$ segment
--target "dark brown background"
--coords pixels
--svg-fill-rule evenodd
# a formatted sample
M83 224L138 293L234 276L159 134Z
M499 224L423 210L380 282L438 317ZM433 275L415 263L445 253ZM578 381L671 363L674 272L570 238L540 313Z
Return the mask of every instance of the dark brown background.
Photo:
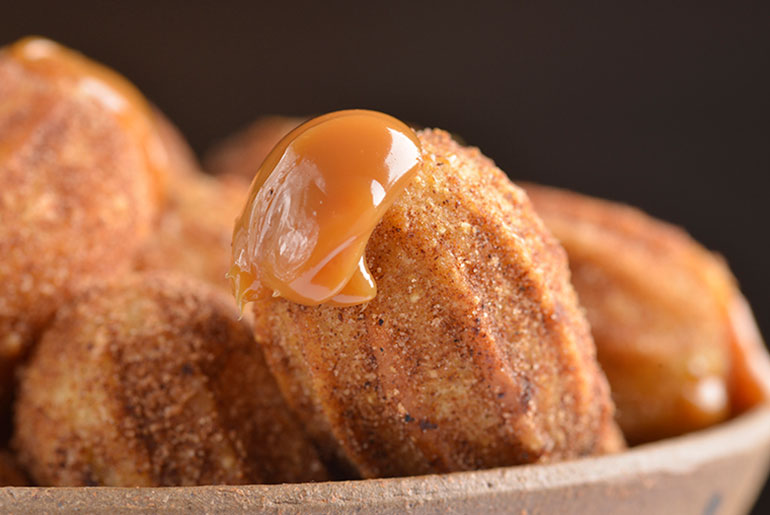
M770 2L639 2L483 3L475 5L445 2L439 9L408 2L367 3L305 2L27 2L5 3L0 10L0 44L33 32L56 39L112 66L130 78L183 129L197 151L263 113L304 114L354 107L382 110L416 123L450 129L491 156L512 178L549 183L635 204L655 215L686 227L697 239L726 256L756 312L763 334L770 335L770 274L768 270L770 200ZM770 493L766 493L757 510L770 508Z

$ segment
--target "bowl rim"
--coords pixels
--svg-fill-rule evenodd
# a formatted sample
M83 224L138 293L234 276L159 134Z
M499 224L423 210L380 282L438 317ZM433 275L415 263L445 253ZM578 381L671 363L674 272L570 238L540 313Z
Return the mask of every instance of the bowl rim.
M0 508L20 505L47 509L53 506L95 509L112 509L119 502L122 507L158 507L160 501L175 506L190 506L191 498L206 498L205 506L238 507L248 499L257 500L262 507L277 509L318 508L348 508L359 507L365 502L367 507L390 507L417 499L421 502L449 501L499 493L545 491L599 484L619 484L655 473L685 475L703 465L737 454L748 454L759 448L770 448L770 402L755 407L743 414L715 426L680 436L640 445L616 454L583 458L558 463L522 465L483 470L393 478L268 485L226 485L171 487L0 487Z

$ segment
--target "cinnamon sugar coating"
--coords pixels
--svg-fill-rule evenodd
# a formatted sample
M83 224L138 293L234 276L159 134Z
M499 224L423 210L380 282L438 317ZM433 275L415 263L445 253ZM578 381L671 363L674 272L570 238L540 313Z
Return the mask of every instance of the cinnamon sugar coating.
M0 365L2 381L0 397L7 397L13 368L59 305L65 302L75 284L86 278L106 278L129 268L131 255L147 235L157 207L157 180L147 166L141 145L104 106L89 96L78 94L72 82L57 81L28 69L0 50L0 233Z
M161 144L165 150L168 161L168 170L169 180L179 177L189 176L200 172L201 168L194 152L177 126L161 111L157 108L153 106L151 113L153 124L157 135Z
M413 475L528 463L542 463L619 450L624 445L613 420L613 407L605 378L597 364L589 329L570 284L565 252L545 229L523 192L476 149L460 147L442 130L419 131L425 165L376 227L366 249L367 263L379 288L376 298L365 305L342 308L328 306L306 307L277 297L254 303L255 335L286 398L329 463L350 474L371 477Z
M617 407L619 424L630 442L637 443L678 435L717 423L767 398L770 363L750 311L723 259L702 247L681 229L648 216L634 208L544 186L527 185L526 189L537 211L568 252L573 282L590 321L598 352L598 358L609 380Z
M42 485L67 486L95 485L146 486L299 482L326 479L326 472L285 405L246 324L240 321L230 299L202 283L163 274L130 276L110 284L91 285L58 312L51 326L45 331L21 377L16 410L14 444L35 481Z
M204 280L229 293L231 289L230 283L225 276L231 265L231 253L230 246L233 224L248 193L248 184L237 177L214 178L198 172L170 177L167 198L154 231L137 253L135 260L136 270L171 270Z
M168 270L201 279L226 291L231 292L230 283L224 276L230 268L231 242L234 222L248 193L248 181L233 175L215 178L202 172L193 152L176 126L156 109L153 114L156 129L168 156L169 167L165 185L166 195L157 221L149 237L137 252L134 261L135 269L142 271Z

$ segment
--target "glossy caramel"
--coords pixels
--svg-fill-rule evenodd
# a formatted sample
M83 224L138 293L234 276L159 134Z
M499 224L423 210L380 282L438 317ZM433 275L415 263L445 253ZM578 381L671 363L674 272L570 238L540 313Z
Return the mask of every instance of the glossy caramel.
M347 110L330 113L311 120L289 133L269 154L255 176L244 211L236 223L233 238L233 267L229 273L238 305L273 294L304 305L327 303L337 305L353 305L370 301L376 294L376 286L366 266L364 252L369 236L385 212L403 190L422 163L420 143L413 131L399 120L381 113L363 110Z
M147 166L155 177L158 194L162 192L169 163L169 158L155 128L149 105L141 93L126 79L114 71L76 52L45 38L37 37L26 37L6 47L2 51L10 56L22 66L54 84L63 82L73 94L96 101L114 115L123 128L138 142Z

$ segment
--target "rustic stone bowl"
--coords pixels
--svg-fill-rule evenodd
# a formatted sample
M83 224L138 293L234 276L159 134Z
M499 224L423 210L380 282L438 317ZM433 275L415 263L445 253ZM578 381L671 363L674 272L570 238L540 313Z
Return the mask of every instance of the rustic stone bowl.
M229 513L242 510L288 513L344 512L365 511L369 513L447 513L604 513L637 515L641 513L712 514L734 514L747 512L753 504L766 476L770 462L770 405L762 405L732 420L706 430L633 448L620 454L549 465L536 465L501 468L481 471L402 478L306 484L153 488L120 488L98 487L68 488L8 487L0 489L0 511L4 513L78 511L120 513L157 512Z

